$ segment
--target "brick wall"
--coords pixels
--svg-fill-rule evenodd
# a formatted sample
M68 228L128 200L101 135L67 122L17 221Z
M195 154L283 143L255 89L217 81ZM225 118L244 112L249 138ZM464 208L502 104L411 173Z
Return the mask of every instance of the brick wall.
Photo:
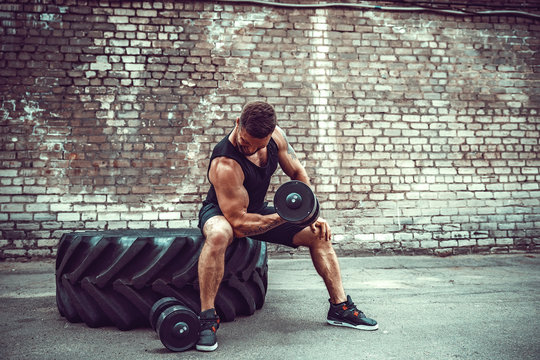
M438 13L367 10L341 8L295 9L244 4L167 1L0 1L0 111L1 125L0 166L0 258L54 256L61 234L82 229L118 229L195 227L199 203L207 190L206 172L209 153L214 144L230 131L245 101L264 99L276 107L278 118L311 176L322 207L322 214L332 225L337 250L349 254L440 254L486 252L538 251L540 247L540 124L540 20L513 16L452 16ZM286 179L280 171L273 181L272 191ZM273 245L272 252L289 252Z

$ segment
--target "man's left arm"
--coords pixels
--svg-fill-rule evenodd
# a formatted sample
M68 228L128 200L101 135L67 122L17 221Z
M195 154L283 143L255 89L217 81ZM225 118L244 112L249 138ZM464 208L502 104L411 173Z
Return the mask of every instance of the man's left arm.
M284 172L293 180L298 180L307 184L311 187L310 179L305 169L299 160L294 150L288 140L284 131L277 126L273 136L274 140L278 146L278 155L279 163Z
M297 157L295 152L288 140L284 131L277 126L273 136L274 140L278 146L278 155L279 163L284 172L293 180L298 180L305 183L311 187L309 176ZM310 227L313 232L316 232L316 228L320 227L320 237L327 241L331 241L331 232L329 224L320 216Z

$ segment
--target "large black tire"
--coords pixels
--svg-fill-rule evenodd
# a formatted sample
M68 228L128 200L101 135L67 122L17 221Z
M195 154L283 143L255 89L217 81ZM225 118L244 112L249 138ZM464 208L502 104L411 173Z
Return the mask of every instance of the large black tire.
M149 326L149 313L153 303L163 297L174 296L197 314L200 310L199 290L197 265L204 239L198 229L180 229L176 230L140 230L76 232L63 235L59 243L56 264L56 299L59 312L71 322L84 322L91 327L114 325L123 331L138 327ZM236 315L250 315L263 306L266 294L268 270L266 244L249 238L243 238L233 242L226 252L225 274L216 298L216 310L223 321L233 321Z

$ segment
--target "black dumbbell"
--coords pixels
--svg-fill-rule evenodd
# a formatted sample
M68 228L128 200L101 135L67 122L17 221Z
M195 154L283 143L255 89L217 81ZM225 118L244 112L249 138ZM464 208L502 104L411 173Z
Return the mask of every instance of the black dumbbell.
M274 197L274 206L278 214L287 221L298 225L307 227L317 220L319 216L320 208L319 203L315 195L308 185L298 180L292 180L283 184L278 188Z
M181 301L173 297L164 297L154 303L150 311L149 321L151 326L153 330L156 330L157 321L162 312L169 307L176 305L185 305Z
M177 299L170 297L158 300L152 307L149 318L152 326L156 331L163 345L168 349L175 352L179 352L187 350L191 348L197 343L199 336L200 321L198 316L192 310L185 306Z

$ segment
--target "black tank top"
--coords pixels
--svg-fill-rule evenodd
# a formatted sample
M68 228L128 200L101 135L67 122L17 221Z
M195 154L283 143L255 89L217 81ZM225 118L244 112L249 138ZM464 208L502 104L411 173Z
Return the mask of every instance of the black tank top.
M208 170L209 172L211 162L218 157L227 157L236 161L242 168L244 175L244 180L243 185L247 191L249 198L248 212L258 212L264 206L264 202L271 178L277 167L278 161L278 156L277 145L272 137L267 146L267 162L264 167L260 167L251 162L241 153L234 146L229 140L229 134L215 146L212 153ZM204 204L213 203L218 205L218 202L214 186L212 184L209 190Z

